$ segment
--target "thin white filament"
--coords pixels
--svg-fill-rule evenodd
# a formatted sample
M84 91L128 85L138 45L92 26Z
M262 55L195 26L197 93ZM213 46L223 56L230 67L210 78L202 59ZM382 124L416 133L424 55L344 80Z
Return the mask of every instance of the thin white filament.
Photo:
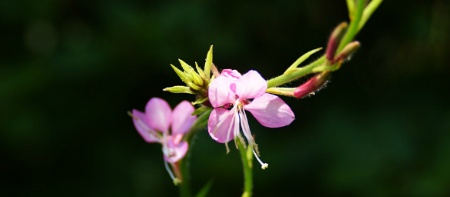
M264 170L264 169L268 168L268 164L263 162L262 163L262 159L261 161L260 159L253 148L252 149L253 153L256 158L260 164L262 169Z
M248 120L244 109L242 108L241 107L239 113L242 120L241 121L241 127L243 131L244 135L247 139L248 143L252 146L256 145L255 144L254 140L251 134L251 131L248 124Z
M176 179L173 173L168 165L168 162L166 161L164 161L165 167L166 169L169 174L169 175L174 182L176 181Z

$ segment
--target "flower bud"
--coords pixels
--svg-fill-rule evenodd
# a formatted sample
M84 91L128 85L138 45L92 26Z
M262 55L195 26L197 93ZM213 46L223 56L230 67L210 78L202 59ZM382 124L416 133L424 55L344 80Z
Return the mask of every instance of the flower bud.
M306 82L298 87L294 90L294 96L297 98L301 98L305 96L313 93L321 88L327 81L330 75L329 72L323 72L316 75L311 78Z
M326 57L329 61L333 61L337 48L339 45L342 38L346 31L347 27L348 26L346 22L342 22L334 29L328 41L326 52Z
M355 41L351 42L344 47L336 57L334 61L332 62L336 62L344 60L348 58L360 47L360 43L358 41Z

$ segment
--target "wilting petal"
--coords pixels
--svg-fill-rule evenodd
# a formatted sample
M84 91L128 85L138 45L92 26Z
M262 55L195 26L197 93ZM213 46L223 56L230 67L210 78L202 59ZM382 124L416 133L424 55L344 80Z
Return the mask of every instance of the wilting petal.
M179 143L174 142L173 139L169 135L166 140L166 142L163 146L164 160L170 163L174 163L178 161L183 158L186 154L188 150L188 143L184 141L179 142Z
M215 108L211 113L209 117L208 124L208 131L211 137L216 141L220 143L224 143L228 142L234 138L233 131L234 126L233 115L233 111L219 108ZM239 117L234 117L237 118Z
M257 120L261 124L266 127L273 128L282 127L288 125L295 119L295 115L288 105L281 99L277 96L270 94L265 93L264 95L256 98L250 103L244 106L244 109L250 112Z
M267 88L267 83L257 71L251 70L250 70L241 77L236 83L236 95L237 95L241 98L247 99L251 98L255 98L263 95L265 92Z
M230 90L230 86L236 79L232 77L227 77L220 75L222 76L220 76L216 78L210 83L208 91L208 97L213 107L217 108L229 103L234 103L235 99L235 94Z
M187 132L191 127L195 121L196 120L196 116L192 116L193 111L195 110L191 103L187 101L183 101L177 105L174 109L173 111L171 120L172 120L171 130L171 134L173 135L178 134L183 134Z
M171 109L168 103L164 100L160 98L154 98L150 99L146 106L145 111L147 118L148 125L154 130L160 131L165 133L168 132L171 120Z
M134 125L136 129L143 139L147 142L159 142L158 136L154 136L156 135L156 132L151 130L146 120L146 118L145 114L137 110L133 109L132 112L132 117Z

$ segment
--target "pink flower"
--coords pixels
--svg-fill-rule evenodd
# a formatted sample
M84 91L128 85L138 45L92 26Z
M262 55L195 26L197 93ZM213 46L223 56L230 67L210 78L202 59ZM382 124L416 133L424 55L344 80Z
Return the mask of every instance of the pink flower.
M174 176L167 166L167 162L173 165L171 167L176 167L176 163L186 155L188 148L188 143L182 140L184 134L189 131L189 130L197 118L191 115L195 108L187 101L180 102L172 111L168 103L164 100L160 98L151 98L148 102L145 108L145 113L133 109L131 115L132 116L134 125L138 132L147 143L158 143L162 144L162 149L167 169L173 180L175 180Z
M208 94L210 102L214 109L211 113L208 122L208 131L211 137L218 142L222 143L226 143L236 138L242 142L244 141L241 135L240 128L248 143L251 147L255 156L264 169L269 165L262 162L259 158L259 152L250 130L247 117L245 111L250 112L256 119L259 123L266 127L273 128L283 127L290 124L295 118L294 114L288 105L281 99L277 96L265 92L267 88L267 83L257 71L251 70L242 76L238 71L229 69L224 69L221 74L210 83Z

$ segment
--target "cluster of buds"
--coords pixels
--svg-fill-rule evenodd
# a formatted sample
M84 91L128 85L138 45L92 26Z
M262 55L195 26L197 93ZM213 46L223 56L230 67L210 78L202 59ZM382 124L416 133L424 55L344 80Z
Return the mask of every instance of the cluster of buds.
M202 70L195 61L195 69L179 58L179 61L183 70L183 71L171 64L171 66L175 72L186 85L179 85L171 87L165 88L162 90L167 91L174 93L183 93L192 94L196 96L196 100L191 104L195 105L204 104L208 100L208 86L215 76L218 76L218 72L217 68L213 65L212 58L213 46L211 46L207 54L205 64ZM194 114L198 114L196 111Z
M342 50L338 48L340 45L343 37L346 31L348 26L346 22L343 22L336 27L332 33L327 44L327 49L325 55L327 60L327 64L331 65L336 64L339 68L342 63L347 59L359 48L360 44L358 41L354 41L349 43L344 46ZM340 50L338 54L339 55L336 55L336 51Z
M345 45L341 51L336 55L336 53L339 49L342 39L347 29L347 23L343 22L336 27L332 33L327 44L327 48L325 54L326 59L323 66L330 68L320 72L312 77L307 81L301 85L294 89L293 95L297 98L302 98L308 95L314 94L317 91L324 87L330 77L330 73L335 70L339 69L343 62L347 59L359 48L360 44L357 40L349 43Z
M325 55L318 60L311 64L303 67L297 67L312 55L322 49L320 48L312 50L306 53L299 58L281 75L268 81L268 89L265 91L268 93L298 98L302 98L306 96L311 95L325 86L332 72L337 70L341 67L342 63L346 60L359 48L360 44L357 40L346 44L342 42L347 30L347 23L343 22L336 27L331 34L326 49ZM313 76L297 87L292 88L286 87L279 87L289 82L294 81L312 73Z

